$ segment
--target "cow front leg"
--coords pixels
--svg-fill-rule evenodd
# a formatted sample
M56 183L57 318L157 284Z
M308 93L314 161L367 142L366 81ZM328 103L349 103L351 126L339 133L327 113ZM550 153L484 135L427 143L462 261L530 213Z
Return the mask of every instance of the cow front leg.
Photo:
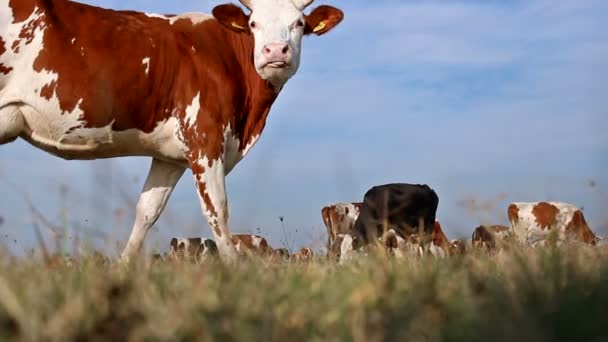
M157 159L153 159L151 165L150 170L137 204L135 222L130 237L121 257L122 261L128 261L135 256L141 251L146 234L159 217L165 206L175 186L185 171L184 167L165 162Z
M230 230L228 226L228 207L226 190L225 185L225 168L223 163L220 159L208 163L206 159L191 163L191 168L195 178L195 182L201 205L202 211L206 217L213 233L221 259L225 261L232 262L236 261L238 255L234 245L232 242Z

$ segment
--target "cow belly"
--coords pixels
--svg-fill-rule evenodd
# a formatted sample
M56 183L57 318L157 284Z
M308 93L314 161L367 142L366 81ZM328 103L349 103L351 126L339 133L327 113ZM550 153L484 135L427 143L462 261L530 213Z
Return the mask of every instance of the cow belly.
M148 156L170 161L186 164L184 144L176 137L177 119L171 118L158 124L152 132L146 133L136 129L131 129L120 131L113 131L110 125L97 128L85 128L77 121L70 123L67 117L58 120L51 115L44 115L29 107L25 106L20 109L24 115L27 127L21 137L42 150L65 159L95 159L128 156Z

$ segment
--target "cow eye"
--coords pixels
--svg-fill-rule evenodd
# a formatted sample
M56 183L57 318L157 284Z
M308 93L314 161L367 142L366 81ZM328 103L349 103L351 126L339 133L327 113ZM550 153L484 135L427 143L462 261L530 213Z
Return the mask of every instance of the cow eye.
M304 22L303 20L299 20L296 22L296 26L299 27L304 27Z
M250 23L250 27L253 28L257 27L256 26L256 22L254 21L253 21Z

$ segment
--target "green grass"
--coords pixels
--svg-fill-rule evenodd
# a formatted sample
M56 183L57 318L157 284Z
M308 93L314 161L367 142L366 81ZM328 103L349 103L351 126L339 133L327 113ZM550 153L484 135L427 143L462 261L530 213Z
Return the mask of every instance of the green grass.
M63 261L43 261L33 257L21 258L0 256L0 340L79 340L116 341L121 340L330 341L604 341L608 340L608 250L579 247L575 249L508 250L496 255L477 253L441 260L426 258L420 260L398 261L379 256L358 259L343 267L319 258L310 263L270 263L255 259L231 266L215 262L199 265L163 261L153 264L143 261L127 266L105 261L97 256L83 256L70 265Z

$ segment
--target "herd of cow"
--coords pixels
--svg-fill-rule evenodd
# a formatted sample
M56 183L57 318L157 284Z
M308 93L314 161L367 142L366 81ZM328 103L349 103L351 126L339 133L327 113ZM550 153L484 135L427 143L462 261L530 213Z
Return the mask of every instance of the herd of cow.
M464 254L468 248L479 248L492 251L500 245L499 241L507 242L511 239L531 247L544 246L552 242L558 245L575 242L593 246L600 244L602 239L594 234L586 222L582 210L568 203L556 202L516 202L510 204L507 211L510 227L499 225L482 225L474 229L470 240L448 240L436 218L439 199L435 191L427 185L411 184L388 184L373 187L365 194L363 202L335 203L322 208L321 213L327 232L326 256L341 263L346 262L373 242L397 258L420 257L427 254L442 258L447 256ZM286 248L273 249L263 237L255 235L233 235L233 241L241 255L255 255L263 257L299 260L309 260L314 254L311 248L303 248L292 256ZM217 255L217 248L213 240L197 238L172 238L169 255L173 259L200 262Z
M139 156L151 158L151 166L137 203L133 228L120 258L126 262L141 253L146 235L158 219L179 179L190 169L203 214L207 218L214 240L173 240L173 252L191 250L202 255L217 253L225 260L235 260L241 254L255 250L283 257L292 257L288 251L271 249L262 237L232 235L228 222L228 202L225 178L260 139L272 106L287 82L299 69L303 36L324 35L342 23L344 12L332 6L322 5L304 13L313 0L239 0L243 8L234 4L219 4L210 13L155 14L107 9L67 0L0 0L0 146L20 138L42 150L61 158L82 160ZM448 242L435 218L438 196L427 186L394 184L372 188L361 203L337 204L323 209L323 217L328 229L328 252L344 261L373 242L382 241L398 256L408 249L419 254L429 252L438 255L460 253L465 245L461 241ZM513 203L508 210L511 227L479 227L473 237L473 241L493 245L495 237L515 235L519 240L536 245L550 232L556 232L560 241L574 238L593 245L598 241L585 222L582 212L570 204L542 203ZM304 249L293 257L303 260L312 256L311 249Z

